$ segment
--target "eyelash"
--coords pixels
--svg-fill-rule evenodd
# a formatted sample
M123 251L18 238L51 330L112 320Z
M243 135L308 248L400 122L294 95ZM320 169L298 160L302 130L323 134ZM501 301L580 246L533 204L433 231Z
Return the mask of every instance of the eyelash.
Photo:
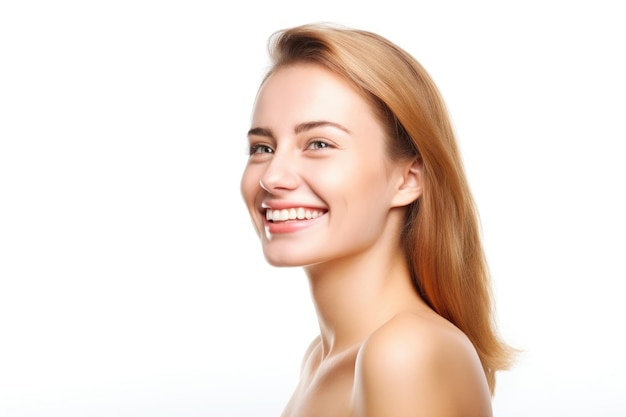
M331 146L328 142L321 140L317 139L309 142L307 149L311 149L312 145L318 145L311 150L318 150L330 148Z
M253 144L255 145L251 145L249 149L249 153L250 155L263 153L274 153L274 150L269 146L265 144ZM266 151L261 151L263 149ZM267 152L267 150L271 151Z

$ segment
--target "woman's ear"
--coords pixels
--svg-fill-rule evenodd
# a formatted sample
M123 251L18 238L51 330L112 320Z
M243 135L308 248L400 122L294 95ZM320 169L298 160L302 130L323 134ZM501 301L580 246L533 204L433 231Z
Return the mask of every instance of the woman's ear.
M417 158L403 167L402 177L391 205L394 207L406 206L417 200L422 195L423 187L423 164L421 158L417 157Z

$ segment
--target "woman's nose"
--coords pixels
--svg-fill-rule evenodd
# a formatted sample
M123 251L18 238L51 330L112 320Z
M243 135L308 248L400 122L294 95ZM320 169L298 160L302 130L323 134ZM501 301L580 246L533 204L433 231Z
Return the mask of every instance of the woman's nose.
M279 194L283 192L295 189L298 185L299 181L299 176L297 172L297 163L294 157L284 154L275 153L262 176L260 180L260 186L265 190L272 194Z

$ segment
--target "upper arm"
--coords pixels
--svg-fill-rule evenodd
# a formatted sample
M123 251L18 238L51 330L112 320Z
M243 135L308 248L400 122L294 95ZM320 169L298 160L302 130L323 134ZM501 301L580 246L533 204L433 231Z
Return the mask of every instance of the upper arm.
M363 345L357 359L354 398L358 417L402 417L407 416L418 417L491 417L491 398L479 360L471 344L462 334L447 327L427 325L414 316L397 317L373 334Z

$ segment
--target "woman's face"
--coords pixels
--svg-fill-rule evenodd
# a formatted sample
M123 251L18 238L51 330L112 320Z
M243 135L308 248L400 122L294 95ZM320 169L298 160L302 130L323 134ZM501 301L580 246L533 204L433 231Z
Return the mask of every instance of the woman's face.
M262 243L264 254L269 263L276 266L306 266L354 255L375 245L387 224L390 210L393 206L400 173L399 164L392 164L387 155L384 131L365 100L344 80L322 67L310 64L300 64L279 69L268 78L260 90L254 108L251 128L249 132L250 158L242 176L241 188L242 194Z

